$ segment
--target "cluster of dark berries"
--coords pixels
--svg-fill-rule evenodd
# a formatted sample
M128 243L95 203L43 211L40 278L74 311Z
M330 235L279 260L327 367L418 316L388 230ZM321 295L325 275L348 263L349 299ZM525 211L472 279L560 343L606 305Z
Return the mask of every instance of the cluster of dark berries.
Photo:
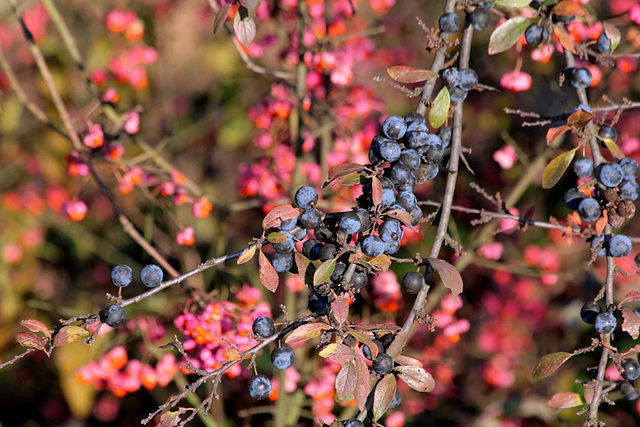
M159 266L152 264L146 266L141 270L140 279L144 285L151 288L158 286L163 280L163 271ZM125 264L121 264L114 267L111 272L111 279L114 285L121 287L126 287L133 281L133 271L131 267Z
M286 344L284 344L272 350L271 357L272 365L277 369L283 370L292 366L295 361L295 354L293 348ZM251 397L257 400L261 400L267 398L271 392L272 388L270 381L265 375L255 375L248 381L248 390ZM276 332L274 323L272 319L266 316L260 316L253 321L252 329L254 334L263 338L267 338L273 336Z
M467 96L468 92L475 88L478 84L478 74L473 70L469 68L460 70L455 67L448 67L440 71L440 76L448 88L450 95L451 102L462 102Z
M621 227L626 220L632 218L635 214L635 207L633 203L640 195L640 187L636 181L640 168L637 162L630 158L624 158L616 162L610 163L606 162L595 167L592 159L588 157L579 157L574 161L573 168L576 175L581 178L595 177L596 186L594 193L590 197L578 188L572 188L565 193L564 199L566 204L570 209L577 210L581 218L587 222L594 222L601 218L605 210L607 213L608 223L615 228ZM610 236L602 236L592 241L592 247L603 246L604 254L615 257L623 257L629 255L632 248L630 239L623 235L614 235Z
M106 324L111 327L115 328L124 325L126 318L124 309L119 305L113 304L100 311L99 316L101 322ZM125 264L121 264L114 267L111 272L111 279L113 284L121 288L128 286L133 280L133 271L131 267ZM151 264L144 267L141 272L141 280L144 285L152 288L157 286L163 281L163 271L159 266Z

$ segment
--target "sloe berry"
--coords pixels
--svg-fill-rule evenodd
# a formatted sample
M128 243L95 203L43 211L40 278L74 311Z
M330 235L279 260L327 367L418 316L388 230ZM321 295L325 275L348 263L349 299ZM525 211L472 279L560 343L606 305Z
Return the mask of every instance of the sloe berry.
M615 142L617 141L618 135L616 129L610 126L602 125L599 130L598 132L598 136L603 139L610 139Z
M373 370L377 373L381 375L385 375L389 373L393 369L394 363L393 358L389 355L385 353L379 353L376 358L373 362Z
M405 274L402 281L402 285L407 292L411 294L416 294L423 288L425 284L424 277L418 272L412 271Z
M403 236L403 232L402 227L399 221L392 219L388 219L381 223L379 227L378 232L380 239L384 242L389 242L394 241L401 240Z
M450 88L458 86L460 79L460 73L457 67L450 67L443 69L440 73L441 78L442 78L446 85Z
M273 365L276 369L284 370L290 367L294 364L295 360L295 354L293 349L289 345L285 344L280 347L275 347L271 354L271 361Z
M582 306L580 313L582 320L586 323L590 324L594 324L596 319L597 315L601 313L602 309L600 305L596 303L592 302L588 302Z
M608 255L615 257L624 257L630 254L632 249L632 245L631 241L628 237L624 235L619 234L613 236L609 239L608 246Z
M163 273L162 269L158 266L154 264L150 264L145 266L141 271L140 275L142 283L146 286L152 288L158 286L162 282L163 278Z
M314 208L310 208L312 209L307 209L301 214L299 219L302 226L307 229L313 229L317 227L321 224L322 218L322 213L318 210Z
M537 46L546 40L547 36L547 32L546 28L542 25L533 23L525 31L525 39L528 45Z
M383 241L377 236L372 236L372 235L364 238L361 243L362 250L367 256L372 257L377 257L383 254L385 249L385 245Z
M484 8L477 8L470 14L469 19L473 27L477 30L483 30L488 26L491 21L491 16L488 10Z
M573 210L577 210L580 202L586 198L585 194L575 188L571 188L565 193L564 197L564 201L567 206L568 207Z
M254 320L252 326L252 330L254 334L264 338L267 338L271 336L276 332L274 323L272 319L266 316L260 316Z
M578 177L585 178L593 175L594 167L593 160L589 157L578 157L575 161L573 167L574 172Z
M266 376L262 375L256 375L249 379L248 384L248 390L249 394L253 399L258 400L262 400L267 398L271 392L272 388L271 384L269 380Z
M612 313L606 312L602 312L604 313L599 313L596 317L594 325L597 332L601 334L606 335L611 334L615 329L617 325L617 321L615 317Z
M478 82L478 76L476 72L469 68L460 70L460 82L458 86L465 91L469 91L473 89L477 86Z
M453 12L449 12L442 15L439 19L438 23L441 31L446 34L451 34L456 33L459 29L460 25L460 21L457 15Z
M640 377L640 365L636 359L630 358L626 358L621 364L622 371L621 376L627 380L633 381Z
M609 188L613 188L617 186L621 183L624 177L623 170L619 164L615 163L602 163L595 168L595 177L598 182Z
M606 54L610 53L611 51L612 44L610 39L609 39L604 31L603 30L597 39L596 46L596 47L599 53Z
M631 201L635 201L640 195L640 187L635 180L623 180L619 187L619 194L620 198Z
M635 179L640 171L640 167L635 159L626 157L618 161L618 165L622 168L624 179L629 180L635 180Z
M294 262L294 258L292 252L273 252L271 259L271 263L277 273L283 273L289 271L293 266Z
M585 89L591 85L592 81L592 75L590 71L586 68L582 67L568 67L564 72L566 77L569 81L572 86L577 89Z
M99 317L101 322L104 323L113 328L121 327L126 321L126 317L124 309L121 306L113 304L108 306L103 310L99 312Z
M295 195L295 201L298 207L305 209L309 209L318 202L318 194L315 188L308 186L301 186L297 191Z
M125 264L121 264L114 267L111 272L111 279L114 285L121 287L126 287L132 282L133 278L133 271L131 267Z
M283 241L276 243L272 245L277 252L287 253L293 251L295 243L292 235L287 231L282 231L280 234L284 235L285 237Z
M394 397L389 406L390 409L392 409L398 406L402 401L402 396L399 388L396 388L396 393L395 391Z
M402 138L407 130L405 122L403 118L398 116L393 115L386 118L383 123L382 128L384 135L391 139L395 139L394 140Z
M594 222L600 217L601 213L601 208L597 200L593 198L585 198L578 204L578 212L580 216L584 221L589 222Z
M342 214L340 218L339 227L341 230L348 234L353 234L358 233L361 227L360 217L358 216L356 212L347 212Z
M627 381L625 381L621 384L620 389L621 393L624 398L631 401L636 400L638 399L639 395L640 395L638 390L633 386L631 382Z

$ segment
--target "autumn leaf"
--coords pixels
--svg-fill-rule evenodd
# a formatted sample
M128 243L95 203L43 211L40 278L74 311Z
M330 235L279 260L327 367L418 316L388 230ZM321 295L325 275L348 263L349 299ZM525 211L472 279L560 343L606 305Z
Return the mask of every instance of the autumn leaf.
M33 332L38 333L43 333L49 338L52 336L47 326L43 323L35 319L27 319L21 321L20 324L28 329Z
M428 261L433 268L438 274L444 286L451 290L453 297L453 301L457 302L457 296L463 291L463 282L460 274L455 267L446 261L434 258L429 258Z
M520 16L516 16L516 17L509 19L494 30L490 37L488 52L491 55L499 53L507 50L513 46L524 32L529 25L534 21L531 19Z
M412 66L395 65L387 68L387 72L390 77L396 81L406 84L418 83L438 77L439 75L430 70L411 67Z
M292 343L306 341L317 337L321 335L323 331L331 329L331 328L328 324L317 322L319 323L311 323L302 325L298 327L292 332L289 334L285 340L286 343L291 344Z
M621 310L623 318L622 330L628 333L635 341L640 335L640 318L635 311L628 309L624 308Z
M259 253L259 275L261 283L269 290L272 292L276 291L279 285L279 278L278 274L271 263L267 258L261 250Z
M72 325L70 326L66 326L60 329L55 336L53 342L53 347L59 347L70 343L76 340L81 337L89 335L89 332L79 326Z
M546 189L552 188L560 179L571 163L575 155L577 147L561 154L552 160L544 169L542 179L542 186Z
M536 366L534 367L533 374L533 378L538 379L546 378L551 375L563 364L570 358L574 355L572 353L562 352L557 352L543 356Z
M44 350L44 344L42 338L34 333L30 332L18 332L16 335L16 340L21 346L30 348L34 348L40 350Z
M375 389L374 393L372 409L373 413L373 417L375 421L381 418L387 410L395 395L397 387L395 376L390 374L382 378L378 383Z
M548 405L555 408L560 409L564 409L582 405L584 403L581 396L577 393L571 392L558 392L552 396L552 398L548 401Z
M398 373L398 377L413 389L419 392L431 392L435 387L435 381L430 373L428 373L422 366L397 366L393 369Z
M352 362L346 362L342 367L338 373L336 377L335 387L336 391L336 396L339 401L346 401L353 393L357 383L356 370L356 365Z
M255 254L257 249L256 250L256 246L253 246L240 255L237 260L237 264L240 265L245 263L251 260Z
M274 227L280 226L281 222L291 219L299 217L299 211L291 205L282 205L274 208L264 217L262 224L264 230Z

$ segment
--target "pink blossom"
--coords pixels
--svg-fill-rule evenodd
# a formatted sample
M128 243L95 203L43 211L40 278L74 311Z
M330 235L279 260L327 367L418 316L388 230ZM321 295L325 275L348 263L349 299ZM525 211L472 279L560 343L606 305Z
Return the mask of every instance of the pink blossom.
M495 261L499 260L502 256L504 248L502 244L498 242L494 242L483 245L479 249L479 254L486 259Z
M512 92L526 91L530 89L532 84L532 80L531 76L527 73L520 71L513 71L503 75L500 82L502 87Z
M515 163L517 159L517 155L515 150L513 146L509 145L505 145L503 148L497 151L493 155L493 159L504 169L510 169Z
M139 129L140 121L140 113L136 110L132 110L126 114L125 119L124 127L125 131L129 134L134 134L138 133Z

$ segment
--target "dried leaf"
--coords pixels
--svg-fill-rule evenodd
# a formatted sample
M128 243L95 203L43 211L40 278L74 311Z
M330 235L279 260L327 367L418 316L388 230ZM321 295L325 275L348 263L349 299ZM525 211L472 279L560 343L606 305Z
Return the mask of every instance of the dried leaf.
M61 328L55 336L53 342L53 347L58 347L66 345L76 340L81 337L89 335L88 331L78 326L73 325Z
M624 153L622 151L618 146L615 141L609 138L598 138L603 141L613 156L617 158L617 159L621 159L625 157Z
M338 373L336 377L335 387L336 391L336 396L339 401L346 401L353 393L356 386L357 381L356 372L356 367L353 362L349 362L344 364Z
M330 180L354 173L355 172L359 172L365 169L365 166L355 163L344 163L331 167L328 172L328 176L329 180Z
M559 409L564 409L582 405L584 403L581 396L577 393L571 392L559 392L554 394L551 399L547 402L549 406Z
M521 16L517 16L508 20L494 30L490 37L488 52L491 55L499 53L507 50L513 46L524 32L529 25L535 21Z
M360 330L368 331L373 332L395 332L401 329L398 325L393 324L381 323L377 323L373 324L362 324L354 325L354 327Z
M317 286L328 281L336 267L336 259L329 259L321 264L315 272L313 278L313 282L314 286Z
M383 254L370 260L367 263L370 267L377 271L387 271L391 265L391 261L387 254Z
M404 225L411 228L411 222L413 218L411 214L404 210L400 209L392 209L384 213L389 217L395 219L399 221Z
M576 54L575 44L574 44L573 40L561 26L553 24L553 29L554 33L559 40L563 47L565 49L575 54Z
M224 5L223 5L218 12L214 20L213 30L213 34L215 35L219 29L223 26L227 18L229 10L232 4L228 3Z
M255 254L257 249L256 246L254 246L244 252L243 254L239 256L237 260L237 264L240 265L245 263L251 260Z
M379 179L376 176L372 177L372 198L374 206L378 206L381 202L382 201L383 191L382 185Z
M349 307L348 299L345 297L337 297L331 304L331 310L337 322L342 325L346 322L348 317Z
M244 17L241 17L242 14L241 11L244 10L246 15L248 13L245 8L241 7L234 17L234 21L233 26L235 34L241 44L248 48L251 44L255 37L256 33L256 27L254 19L248 16Z
M263 229L267 229L280 226L281 222L289 219L298 218L299 214L299 211L291 205L282 205L274 208L265 216L262 223Z
M560 2L555 5L551 11L551 15L566 16L581 16L585 15L585 11L580 5L569 0L565 0Z
M356 374L357 378L356 382L356 386L354 390L354 396L356 403L357 407L361 410L365 407L367 398L370 391L369 370L365 362L363 357L359 356L355 358L356 369L357 373Z
M567 125L563 125L558 127L553 127L548 130L546 136L547 144L549 144L554 140L566 132L571 128Z
M297 342L307 341L307 340L315 338L321 335L323 331L331 329L331 328L328 324L317 322L319 323L311 323L302 325L297 328L286 337L285 342L289 344Z
M388 68L387 72L390 77L396 81L406 84L418 83L438 77L439 75L430 70L411 67L411 66L396 65Z
M567 124L577 129L581 129L585 127L588 123L592 121L595 116L596 115L592 112L585 111L584 109L580 108L576 112L571 114L567 119Z
M43 333L49 338L52 336L47 326L43 323L35 319L27 319L20 322L20 324L28 329L33 332L38 333Z
M610 23L605 21L603 25L605 33L611 41L611 53L619 46L621 39L621 34L619 29L614 25Z
M461 275L454 266L443 260L433 258L429 258L428 261L433 268L438 274L444 286L451 290L453 297L453 301L457 303L457 296L463 291L463 283Z
M595 226L595 230L596 236L600 237L602 234L605 228L608 223L608 214L607 210L604 210L601 217L596 221Z
M414 358L404 355L400 355L395 358L395 362L399 364L399 365L410 366L419 367L423 367L423 363L418 360Z
M640 317L632 310L625 308L621 310L623 318L622 330L628 333L635 341L640 335Z
M429 112L429 122L433 128L438 128L445 124L448 114L451 103L450 100L450 95L447 87L443 86L436 97L433 101L433 105Z
M374 421L376 421L382 417L387 410L395 395L397 387L395 376L390 374L382 378L378 383L375 389L372 408Z
M342 365L355 359L356 355L355 351L350 347L343 344L331 343L324 348L319 354L322 358L327 358L332 361L341 365Z
M385 352L388 354L394 359L401 354L406 344L407 340L406 334L401 329L396 335L394 339Z
M294 260L298 269L298 273L303 282L308 283L307 278L307 270L310 265L312 267L311 271L315 272L315 268L308 258L307 258L302 254L298 252L294 252Z
M169 411L162 414L159 422L158 427L175 427L181 424L181 416L186 412L186 408L178 408L178 411Z
M532 374L534 379L540 379L545 378L551 375L563 364L570 358L574 355L572 353L562 352L557 352L543 356L536 366L535 366Z
M497 6L512 8L522 8L528 6L531 1L529 0L495 0L494 4Z
M241 358L241 355L237 348L231 347L230 347L226 350L225 355L227 361L232 361L237 360Z
M419 392L431 392L435 387L435 381L430 373L426 371L420 366L397 366L393 369L398 373L398 377L413 389Z
M34 348L40 350L44 350L44 344L42 338L34 333L30 332L18 332L16 335L16 340L21 346L30 348Z
M242 5L246 7L250 17L255 17L256 12L262 1L263 0L241 0Z
M259 253L259 275L261 283L269 290L272 292L276 291L279 285L279 277L272 264L267 258L261 250Z
M635 302L640 301L640 290L635 290L631 291L626 295L624 300L619 304L621 304L629 302Z
M572 149L572 150L562 153L551 161L544 169L542 179L542 184L543 188L548 189L554 186L560 179L571 163L575 155L577 148Z

